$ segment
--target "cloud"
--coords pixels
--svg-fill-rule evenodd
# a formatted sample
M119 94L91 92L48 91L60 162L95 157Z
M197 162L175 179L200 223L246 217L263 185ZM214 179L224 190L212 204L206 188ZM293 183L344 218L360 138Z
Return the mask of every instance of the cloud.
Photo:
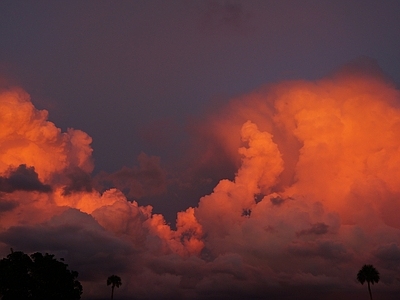
M372 253L375 257L379 259L380 262L383 267L389 270L392 270L398 273L400 269L400 247L395 243L390 243L392 244L387 244L378 246Z
M289 253L300 256L310 257L320 257L325 259L332 260L339 262L343 260L348 260L352 258L347 252L345 247L341 244L336 244L329 241L318 241L317 243L311 242L313 243L294 243L290 245L288 249Z
M46 110L37 110L31 102L28 94L19 88L10 88L0 91L0 140L2 147L0 154L0 172L2 173L8 170L10 166L15 167L23 164L34 167L40 180L46 184L52 180L52 177L70 168L78 167L87 172L93 171L93 164L91 155L92 151L90 146L91 138L85 133L79 130L69 129L64 133L51 122L47 120L48 114Z
M0 241L12 245L17 249L23 249L29 252L52 252L67 260L70 266L79 270L81 280L97 278L102 275L107 276L106 274L116 268L121 270L125 268L124 257L134 250L129 244L115 237L103 228L90 216L73 209L68 209L46 222L39 224L27 226L21 225L11 227L0 234ZM90 245L86 242L90 240Z
M18 206L18 202L17 201L9 200L4 200L0 199L0 215L3 212L11 211Z
M166 171L160 166L160 158L153 156L149 156L142 152L138 157L139 167L135 166L131 168L124 167L120 170L110 174L103 172L96 176L95 180L99 189L106 187L108 188L115 187L124 192L129 198L134 199L140 198L146 196L159 195L166 192Z
M379 246L376 250L374 254L377 257L382 260L386 261L390 261L396 264L400 261L400 249L398 245L393 243L392 244Z
M316 224L311 224L311 227L308 229L302 230L297 233L298 236L304 235L315 234L320 235L328 233L329 226L327 224L323 223L314 223Z
M7 173L7 177L0 176L0 192L11 193L15 191L28 191L47 192L51 192L51 187L40 182L38 175L35 171L34 167L28 167L24 164L20 164L16 169L10 168Z
M90 174L77 167L75 167L72 171L68 172L66 176L69 180L69 183L63 189L63 195L66 196L71 194L75 192L86 192L90 193L93 189L92 184L92 180Z
M282 204L285 200L283 199L279 196L275 197L271 197L270 200L273 205L277 205L278 206Z
M366 56L361 56L346 63L333 73L330 75L334 78L355 78L378 79L390 85L391 83L390 79L383 71L376 60L370 57Z
M35 109L24 92L13 89L0 96L2 119L0 165L3 191L19 186L23 188L10 193L2 192L0 204L0 252L5 256L11 247L18 250L55 252L81 273L84 287L84 298L100 300L107 291L103 280L112 273L120 275L124 283L118 291L121 298L156 299L241 299L245 298L304 299L358 299L367 292L355 279L357 271L365 263L372 263L380 270L382 283L376 285L375 294L383 299L397 299L399 293L398 280L400 222L396 213L400 208L400 138L400 94L387 79L374 72L367 73L345 70L318 81L291 81L267 85L254 92L236 98L213 114L200 120L193 126L202 136L193 143L204 140L209 151L197 157L197 171L203 165L236 166L236 172L220 180L209 193L201 197L196 205L177 213L175 225L168 224L162 214L153 213L152 205L143 206L131 199L166 193L169 173L162 167L158 157L142 154L138 157L139 165L109 174L103 173L92 181L91 138L81 131L69 129L65 134L47 119L47 113ZM51 185L52 189L44 193L37 193L38 188ZM13 175L23 179L9 183ZM219 165L219 157L226 157Z

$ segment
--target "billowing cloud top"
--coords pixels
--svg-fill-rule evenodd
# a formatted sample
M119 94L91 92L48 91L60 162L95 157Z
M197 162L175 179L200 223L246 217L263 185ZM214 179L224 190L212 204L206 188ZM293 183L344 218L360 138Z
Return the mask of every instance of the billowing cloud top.
M295 299L354 299L367 292L354 279L358 270L364 263L373 263L380 272L382 283L373 288L375 293L386 299L395 299L399 292L400 250L400 220L397 214L400 208L400 92L380 76L346 72L314 82L299 81L274 84L233 100L215 116L205 117L201 132L212 141L218 141L224 154L240 163L233 180L223 179L215 187L212 193L201 198L197 205L177 214L176 226L171 227L160 214L153 214L151 206L141 206L131 198L162 193L166 188L166 172L160 167L160 159L142 154L139 158L139 167L125 168L112 174L100 174L94 185L90 174L93 169L91 139L85 132L71 129L64 133L48 120L46 112L35 109L26 93L18 89L2 91L0 97L0 237L2 254L6 255L9 248L27 251L48 251L65 258L71 267L79 271L86 299L99 299L108 293L104 278L115 272L121 277L123 284L118 291L121 298L156 299L249 299L257 298ZM102 193L92 187L103 184ZM205 163L204 156L197 161Z

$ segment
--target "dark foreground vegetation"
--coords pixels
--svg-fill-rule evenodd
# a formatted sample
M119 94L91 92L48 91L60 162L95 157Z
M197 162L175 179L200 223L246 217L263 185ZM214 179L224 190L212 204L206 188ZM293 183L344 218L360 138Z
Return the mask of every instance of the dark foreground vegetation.
M45 300L75 300L81 298L82 290L82 284L77 280L78 272L69 270L68 265L55 259L53 255L47 253L43 255L42 253L36 252L30 256L20 251L13 251L11 248L11 252L7 257L0 260L0 296L2 300L22 300L26 299Z
M357 280L362 284L364 284L364 282L367 282L368 289L370 297L370 300L373 300L372 295L370 284L378 283L380 279L380 275L373 265L364 265L360 270L357 275Z
M111 285L112 290L111 295L111 300L113 300L114 290L115 287L119 288L122 284L121 278L119 276L115 275L112 275L108 277L107 281L107 285Z
M30 299L39 300L80 300L83 290L81 283L77 280L78 272L69 270L67 264L54 258L54 255L48 253L44 254L38 252L28 255L20 251L13 251L11 248L11 253L7 257L0 260L0 300L26 300ZM367 283L370 300L373 300L370 284L378 283L380 279L380 273L371 265L364 265L359 271L357 275L357 280L362 284ZM122 283L121 278L116 275L110 275L107 280L107 285L111 287L111 299L113 299L115 287L120 287Z

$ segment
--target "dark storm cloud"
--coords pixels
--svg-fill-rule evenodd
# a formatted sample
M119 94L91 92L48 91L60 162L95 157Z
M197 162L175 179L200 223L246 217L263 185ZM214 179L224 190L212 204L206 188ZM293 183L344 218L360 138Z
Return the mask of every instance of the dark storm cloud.
M364 293L359 293L355 287L344 287L335 279L315 276L309 273L285 274L285 272L270 272L265 268L257 268L246 263L240 255L233 253L227 253L211 261L206 262L195 257L191 257L185 260L180 260L174 257L165 256L152 258L146 265L154 272L162 276L180 276L179 289L176 293L185 299L209 300L214 299L283 299L290 300L295 299L299 300L342 299L348 300L357 299ZM152 299L169 299L164 296L151 298Z
M67 196L75 192L91 192L93 188L92 187L92 182L91 175L80 168L76 167L72 171L67 173L67 177L69 181L69 183L64 187L63 192L63 196Z
M271 197L270 200L273 205L278 206L279 206L284 203L285 199L284 199L279 196L275 197Z
M398 245L394 243L392 244L379 246L374 253L375 256L384 261L390 261L394 263L400 263L400 249Z
M184 260L173 259L173 257L156 257L150 260L146 265L155 273L163 276L172 275L180 277L179 287L181 291L193 291L190 299L249 299L256 298L266 292L267 288L264 284L264 280L260 271L245 263L239 255L230 253L217 258L213 261L207 262L194 256ZM218 282L218 286L210 286L210 277L214 282Z
M311 224L311 227L308 229L302 230L298 232L297 231L297 236L308 235L312 234L319 235L326 234L328 231L329 227L330 226L324 223L314 223L316 224Z
M139 166L135 166L131 168L125 167L118 171L110 174L103 172L96 176L95 180L98 188L101 189L115 187L122 191L130 198L139 198L146 196L160 195L166 192L166 171L161 167L159 158L154 156L149 156L143 153L141 153L138 157Z
M16 201L12 200L8 200L0 199L0 213L5 212L11 211L19 205L20 204Z
M13 168L8 171L7 176L0 176L0 192L11 193L15 191L34 191L46 193L51 191L51 186L41 183L36 172L34 167L28 167L24 164L20 164L17 168L13 169Z
M400 247L395 243L391 243L393 244L382 245L378 246L372 253L373 255L379 259L381 264L387 269L391 270L400 271Z
M0 241L9 245L14 249L22 249L28 252L36 252L34 251L55 253L65 258L68 263L79 270L81 280L94 279L100 276L106 276L107 272L111 272L116 269L122 272L126 269L126 256L133 252L132 246L117 238L100 226L91 216L74 209L68 209L61 214L42 224L26 226L14 226L0 233Z
M327 240L320 240L322 241L310 242L296 241L289 245L288 248L289 253L300 256L309 257L315 257L317 256L327 260L339 262L343 262L348 261L353 256L348 252L343 244Z

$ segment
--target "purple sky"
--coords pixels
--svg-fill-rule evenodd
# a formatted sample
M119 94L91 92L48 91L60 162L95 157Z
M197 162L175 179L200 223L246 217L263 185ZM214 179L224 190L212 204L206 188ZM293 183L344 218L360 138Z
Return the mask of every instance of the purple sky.
M384 72L396 83L400 85L400 21L398 17L400 6L399 1L152 1L2 1L0 8L1 27L0 74L10 81L23 87L31 96L36 107L48 110L50 120L64 130L70 127L83 130L93 138L95 173L100 171L115 172L124 166L131 167L137 163L137 156L142 152L160 157L162 165L171 170L183 163L179 160L187 151L188 124L226 102L232 96L248 92L264 84L290 79L319 79L350 61L366 56L375 59ZM157 211L168 211L162 199L142 199L146 203L152 203ZM185 203L176 205L166 214L172 219L176 210L186 207ZM214 184L221 174L209 172ZM179 191L177 202L186 201Z
M231 148L229 133L225 141L213 128L214 124L222 125L226 113L232 121L235 109L231 99L238 99L264 86L291 80L315 81L330 76L345 65L361 65L362 70L375 74L382 71L398 90L400 86L400 0L369 1L344 0L340 1L283 0L279 1L233 0L185 1L181 0L89 1L31 1L5 0L0 2L0 87L19 86L29 94L35 107L49 111L49 120L63 131L72 128L84 131L92 138L94 169L90 175L81 170L70 172L70 191L94 187L101 192L114 186L120 189L129 200L136 200L139 205L152 205L154 213L161 213L174 229L177 212L196 206L202 196L209 194L222 178L233 179L240 165L239 156L229 152ZM231 136L240 140L240 132L232 131ZM203 268L204 275L211 270Z

